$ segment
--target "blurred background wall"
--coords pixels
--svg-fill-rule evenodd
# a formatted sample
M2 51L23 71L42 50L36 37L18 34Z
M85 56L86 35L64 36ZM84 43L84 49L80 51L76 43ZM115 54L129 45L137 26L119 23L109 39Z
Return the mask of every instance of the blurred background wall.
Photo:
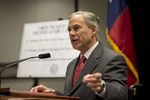
M70 14L76 10L82 10L91 11L98 15L100 17L101 27L101 41L108 46L109 46L106 39L105 34L106 23L107 17L107 0L94 0L94 2L91 0L79 0L76 2L77 0L0 0L0 63L5 63L11 61L18 60L19 58L21 43L22 35L23 31L23 27L25 23L39 22L43 22L48 21L57 20L60 18L67 19ZM3 79L2 80L2 87L10 87L11 89L24 90L29 90L34 84L34 82L37 82L36 78L35 81L33 79L23 78L16 78L17 67L16 66L3 70L2 75ZM57 90L62 91L63 89L64 82L64 78L40 78L37 83L42 84L44 84Z

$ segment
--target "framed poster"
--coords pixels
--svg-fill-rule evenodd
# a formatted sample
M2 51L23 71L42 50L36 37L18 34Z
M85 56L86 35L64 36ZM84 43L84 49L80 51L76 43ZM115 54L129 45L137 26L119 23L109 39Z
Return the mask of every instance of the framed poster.
M67 28L68 24L68 20L60 20L56 21L45 22L33 23L28 23L24 25L24 27L22 39L21 50L20 55L20 59L28 58L29 57L36 56L43 53L49 53L51 54L51 58L45 59L32 59L19 63L18 67L17 76L18 77L65 77L66 69L68 64L71 60L79 55L79 53L78 51L73 49L70 42L69 35Z

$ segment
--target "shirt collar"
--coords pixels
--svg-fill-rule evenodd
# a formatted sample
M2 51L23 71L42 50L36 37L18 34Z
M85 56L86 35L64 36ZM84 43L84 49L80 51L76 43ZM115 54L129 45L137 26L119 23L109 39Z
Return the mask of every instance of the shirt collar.
M98 40L95 44L84 53L84 56L88 59L91 54L98 44Z

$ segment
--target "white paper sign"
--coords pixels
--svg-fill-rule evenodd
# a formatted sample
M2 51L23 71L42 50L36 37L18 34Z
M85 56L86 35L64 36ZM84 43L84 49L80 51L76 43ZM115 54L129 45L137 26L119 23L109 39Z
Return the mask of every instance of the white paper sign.
M59 21L42 22L38 23L29 23L24 25L24 29L23 33L21 49L20 55L20 59L22 59L33 56L37 56L40 54L45 53L49 53L51 54L51 58L45 59L31 59L27 61L21 62L18 67L17 77L64 77L66 72L66 69L68 64L73 58L77 57L79 53L78 51L73 49L70 42L69 38L69 34L67 30L68 20L63 20Z

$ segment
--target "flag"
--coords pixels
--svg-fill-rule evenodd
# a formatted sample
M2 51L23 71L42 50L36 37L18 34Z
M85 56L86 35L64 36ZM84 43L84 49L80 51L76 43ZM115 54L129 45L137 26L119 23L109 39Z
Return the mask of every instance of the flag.
M124 56L128 66L128 87L136 83L139 83L139 78L137 68L136 57L134 45L133 36L132 26L129 9L128 2L127 0L109 0L108 9L108 24L107 28L106 33L107 38L111 45L114 50L120 53Z

